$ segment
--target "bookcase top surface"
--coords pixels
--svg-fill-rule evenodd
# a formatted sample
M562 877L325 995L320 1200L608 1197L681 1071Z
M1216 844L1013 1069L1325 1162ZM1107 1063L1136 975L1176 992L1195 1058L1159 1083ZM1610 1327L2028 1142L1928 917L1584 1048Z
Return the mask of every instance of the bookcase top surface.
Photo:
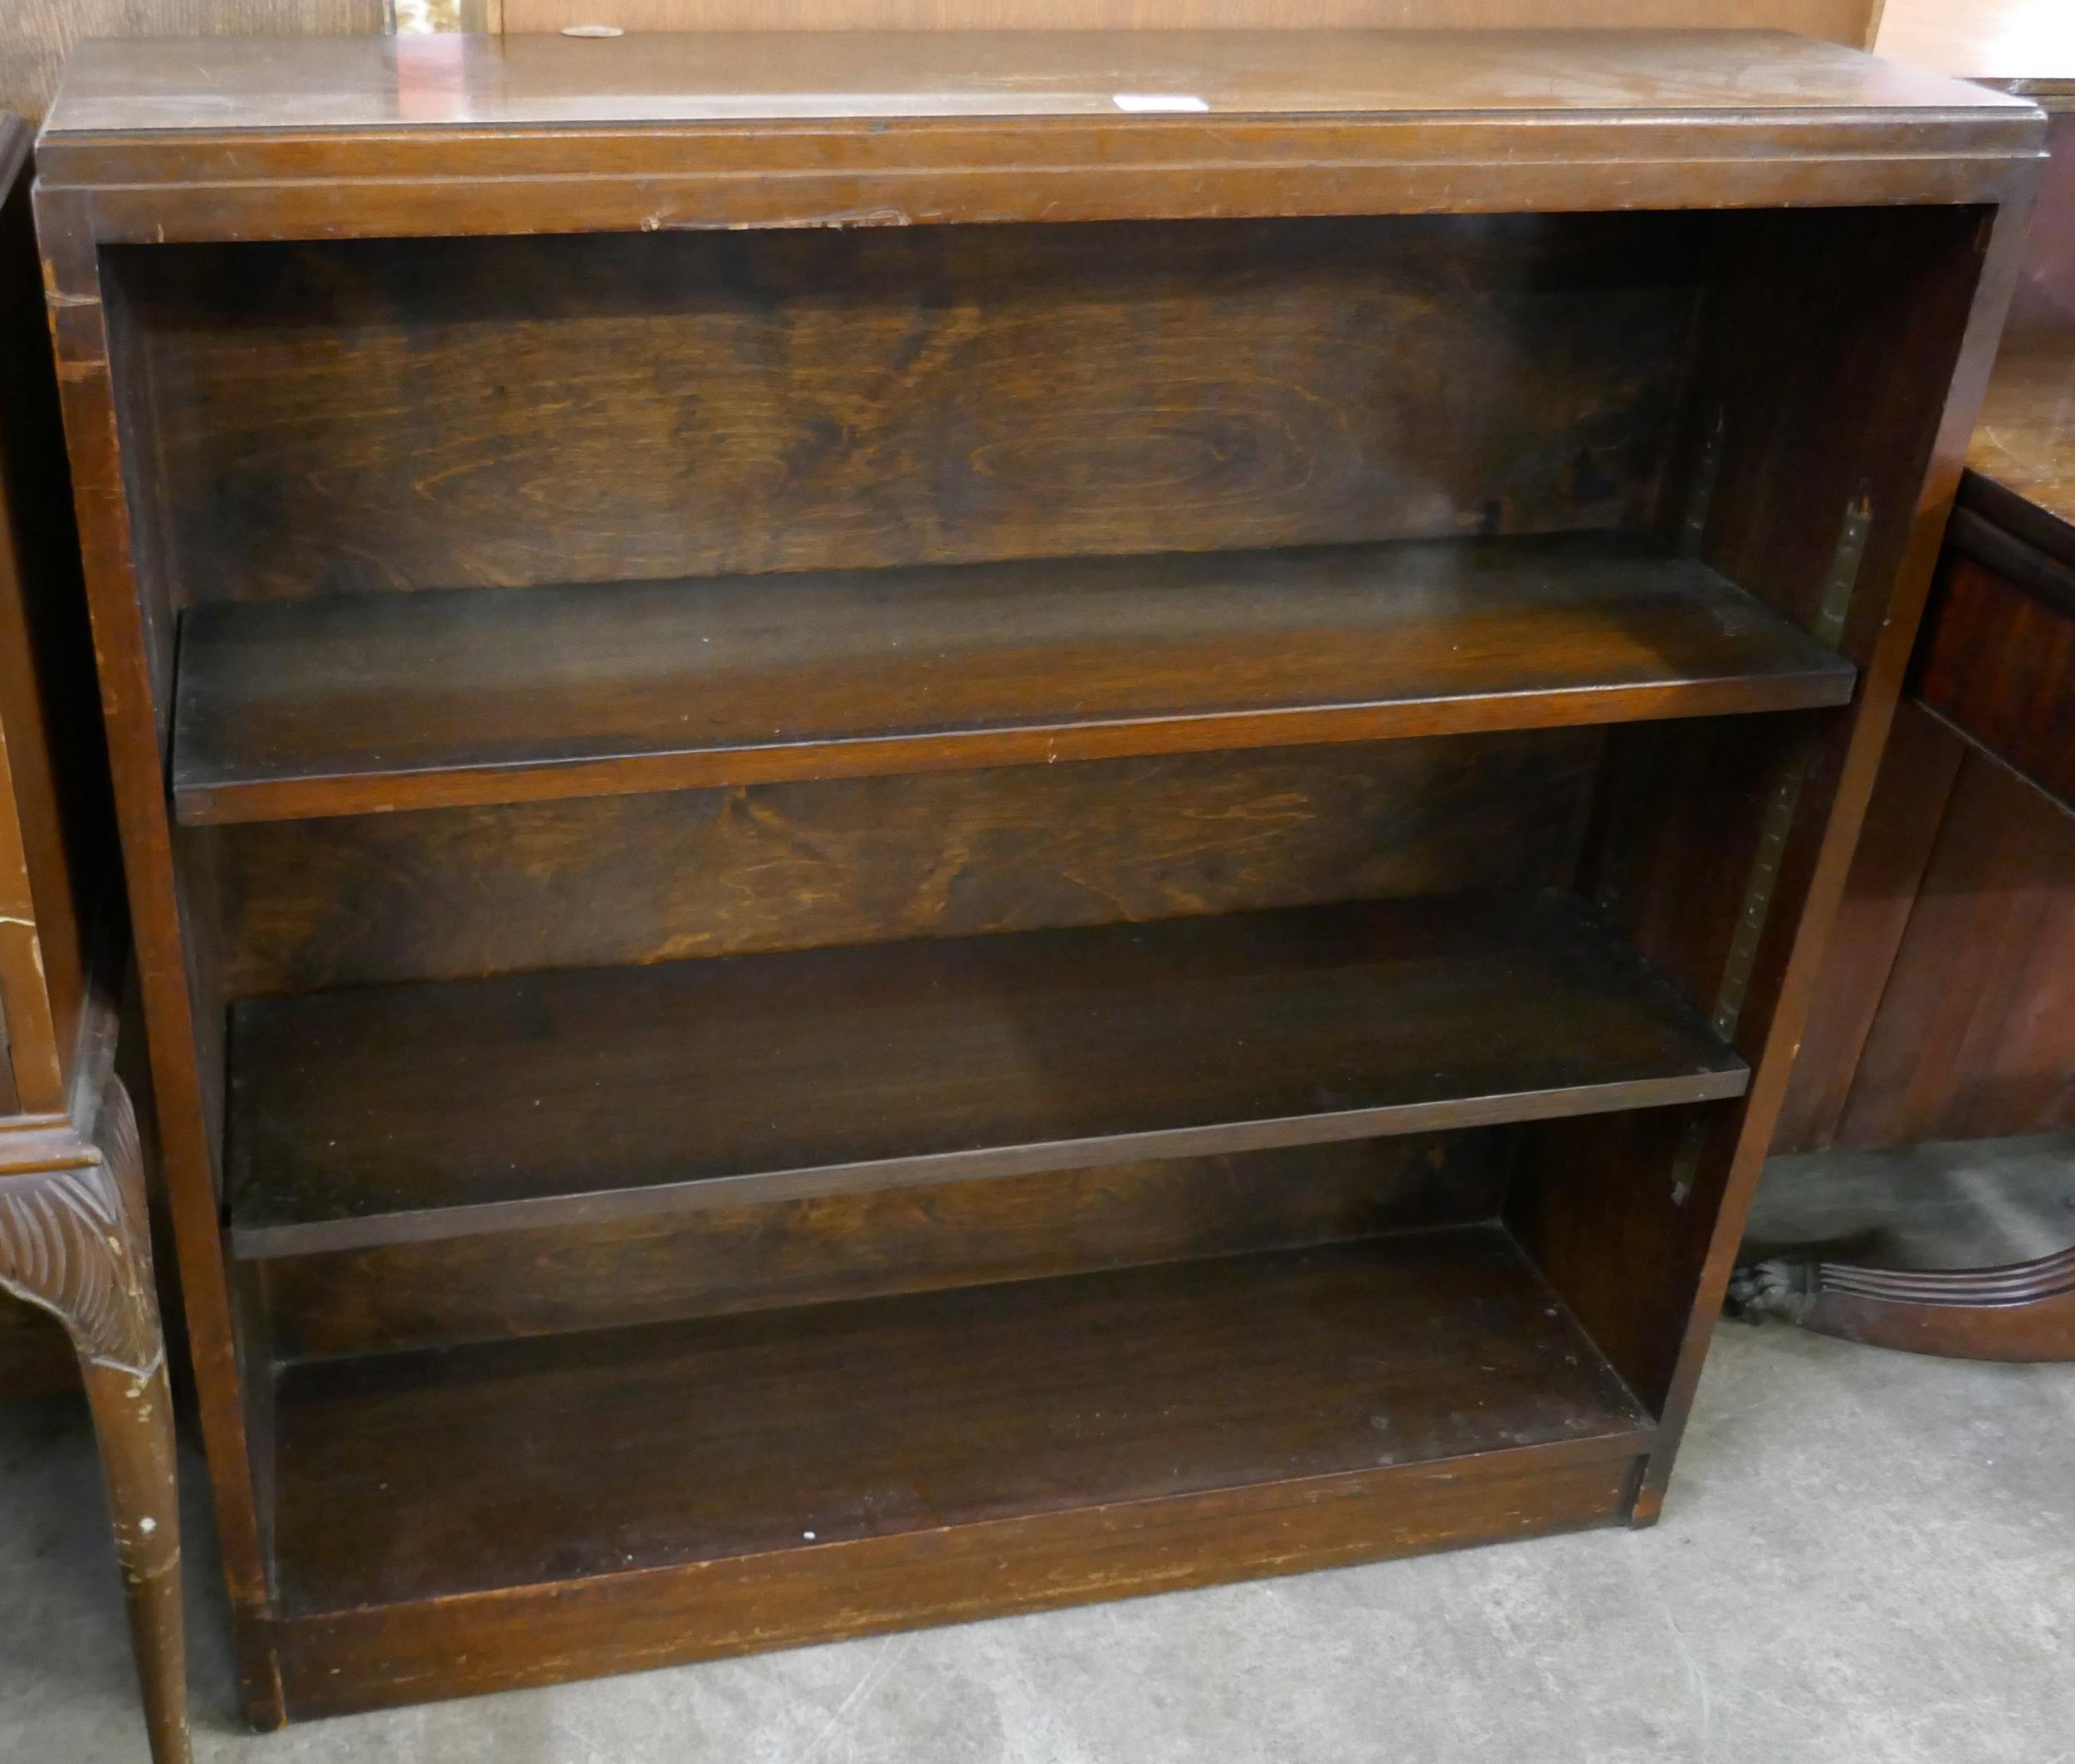
M560 36L142 39L87 41L75 51L46 125L46 137L168 130L205 132L449 127L485 129L802 120L1225 115L1436 116L1482 113L1561 119L1630 113L1775 120L1794 112L1828 120L1902 111L1919 124L2027 111L2025 101L1815 41L1770 32L1610 31L793 32L706 33L577 40Z
M2042 151L2044 118L2029 101L1776 32L1356 32L764 33L505 37L213 38L89 42L76 51L37 146L46 245L66 296L84 289L80 245L806 226L2002 203L2024 188Z

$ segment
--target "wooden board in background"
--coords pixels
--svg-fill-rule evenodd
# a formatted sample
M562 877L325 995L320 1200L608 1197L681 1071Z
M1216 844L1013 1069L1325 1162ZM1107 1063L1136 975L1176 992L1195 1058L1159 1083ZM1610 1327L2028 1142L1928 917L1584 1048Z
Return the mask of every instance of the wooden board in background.
M1686 215L1517 216L842 228L241 245L111 253L154 401L151 431L176 603L412 589L494 587L1647 526L1688 353L1702 233Z
M1969 745L1853 1084L1835 1143L1846 1150L2075 1130L2075 814L1987 750Z
M1492 888L1566 886L1572 879L1602 731L1575 729L1051 765L232 826L190 835L212 846L226 988L232 997L563 967L588 967L923 936L959 936Z
M2075 804L2075 572L2063 572L2051 587L2019 593L1994 571L1963 554L1948 560L1940 601L1926 623L1916 657L1919 696L1950 723L2065 804ZM2075 399L2070 399L2066 422L2075 429ZM2075 468L2075 445L2062 450Z
M1911 700L1899 706L1865 824L1824 958L1824 981L1812 1005L1776 1132L1774 1150L1784 1153L1828 1146L1835 1137L1857 1068L1910 918L1967 745L1948 725Z
M200 34L349 34L379 32L383 27L383 0L9 0L0 17L0 105L34 120L40 118L58 83L61 68L71 46L83 38Z
M1861 47L1871 38L1880 0L500 0L506 32L551 32L573 24L605 23L634 31L853 29L1052 29L1465 27L1704 27L1784 29Z
M1434 1136L1412 1135L1204 1159L1175 1159L606 1221L576 1230L521 1231L271 1260L259 1266L276 1353L285 1360L338 1357L511 1337L552 1335L1306 1246L1496 1218L1512 1164L1513 1131L1502 1128Z

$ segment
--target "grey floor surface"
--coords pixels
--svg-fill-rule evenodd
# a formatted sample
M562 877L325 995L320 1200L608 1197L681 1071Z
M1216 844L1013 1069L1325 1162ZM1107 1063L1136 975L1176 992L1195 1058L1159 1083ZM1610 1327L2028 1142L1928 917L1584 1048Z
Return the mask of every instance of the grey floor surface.
M237 1727L198 1463L188 1489L197 1755L203 1762L437 1761L437 1764L1164 1764L1164 1761L1521 1764L2063 1764L2075 1758L2075 1366L2000 1367L1937 1361L1834 1344L1780 1327L1723 1327L1662 1522L1652 1531L1598 1532L309 1725L262 1739ZM63 1402L0 1406L0 1759L9 1764L115 1764L144 1758L90 1437L81 1411ZM1918 1265L2021 1258L2075 1239L2075 1138L1775 1164L1761 1198L1754 1240L1858 1236Z

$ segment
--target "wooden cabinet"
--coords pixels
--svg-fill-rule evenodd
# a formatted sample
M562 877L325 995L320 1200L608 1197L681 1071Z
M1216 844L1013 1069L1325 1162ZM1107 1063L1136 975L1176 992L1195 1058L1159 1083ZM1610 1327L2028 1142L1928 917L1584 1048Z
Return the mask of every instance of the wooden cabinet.
M2030 105L1779 36L1318 36L688 37L89 46L74 63L46 138L41 213L210 1457L253 1718L292 1717L1656 1515L1872 776L2002 305L2041 128Z
M1783 1150L1832 1145L1857 1149L2067 1131L2075 1124L2075 338L2062 329L2013 328L1991 380L1904 699L1884 756L1794 1081L1775 1132ZM1975 1269L1900 1270L1804 1257L1775 1258L1738 1270L1731 1290L1738 1307L1870 1344L1960 1357L2028 1361L2075 1358L2075 1247L2018 1264ZM2058 226L2033 238L2049 252L2066 236ZM2057 282L2063 315L2070 284Z
M1866 1149L2075 1130L2075 528L2063 525L2060 556L2038 549L1979 511L1993 504L1992 486L1970 475L1912 673L1915 691L1899 711L1826 966L1827 982L1779 1128L1780 1150ZM2075 380L2075 348L2051 359L2043 349L2019 350L1998 370L2003 392L2035 373L2064 406Z
M1935 1140L1994 1137L2075 1128L2075 80L2031 81L2048 112L2050 149L2006 331L1983 405L1897 721L1879 775L1778 1133L1776 1150L1872 1149Z
M2075 82L2043 76L2024 82L2048 108L2050 151L2006 332L1980 413L1907 686L1880 770L1793 1080L1775 1131L1778 1150L1861 1149L2063 1131L2075 1126ZM1902 1270L1795 1256L1739 1268L1731 1288L1738 1308L1871 1344L1955 1356L2029 1361L2075 1358L2075 1247L2019 1264L1980 1269Z

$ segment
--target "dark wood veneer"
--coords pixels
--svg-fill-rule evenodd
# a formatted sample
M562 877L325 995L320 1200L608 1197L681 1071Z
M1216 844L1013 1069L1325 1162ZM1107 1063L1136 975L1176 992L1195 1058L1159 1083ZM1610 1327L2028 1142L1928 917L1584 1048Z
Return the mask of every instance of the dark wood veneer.
M691 1209L676 1206L571 1224L388 1244L370 1248L271 1258L260 1264L274 1342L286 1359L323 1358L596 1329L1340 1242L1496 1218L1516 1159L1515 1129L1501 1127L1314 1144L1264 1151L1158 1160Z
M243 1004L233 1014L229 1176L232 1244L242 1254L273 1255L613 1216L638 1209L712 1205L1160 1156L1196 1155L1735 1097L1748 1082L1744 1063L1574 897L1482 896L901 944L321 994ZM456 1110L455 1097L496 1097L489 1118Z
M231 996L940 936L969 936L1369 898L1566 885L1573 876L1602 756L1602 731L1583 728L935 773L707 791L648 793L406 814L238 823L193 836L216 884L224 987Z
M1500 1232L1470 1228L1398 1240L1207 1261L597 1334L292 1366L282 1375L279 1444L287 1497L280 1511L283 1605L296 1615L961 1527L994 1520L1464 1457L1484 1449L1571 1443L1600 1458L1633 1458L1648 1441L1648 1420ZM486 1451L508 1467L502 1485L456 1512L446 1498L457 1473Z
M179 602L832 570L1601 529L1648 520L1697 298L1690 217L1588 217L1552 230L1529 217L1390 216L1174 224L866 228L202 246L109 254L148 385L173 591Z
M184 624L174 737L174 802L188 823L272 818L943 767L1809 707L1848 701L1852 667L1698 563L1618 540L1560 539L1220 554L588 587L357 597L197 607Z
M477 1634L532 1625L584 1657L608 1627L649 1664L945 1617L1389 1556L1465 1534L1484 1498L1502 1503L1500 1535L1524 1535L1609 1519L1650 1438L1649 1420L1502 1234L1487 1228L583 1336L290 1366L280 1389L284 1660L300 1706L345 1707L330 1678L353 1671L358 1703L408 1699L435 1682L485 1689L538 1676L510 1647L470 1662L454 1625L427 1626L430 1601L466 1611ZM487 1452L504 1471L461 1512L450 1497Z
M2029 198L2041 120L2024 103L1773 35L1087 35L469 42L427 87L407 45L85 48L44 137L41 222L211 1464L253 1718L298 1716L1657 1514L1896 696ZM1124 115L1118 91L1185 92L1203 112Z

